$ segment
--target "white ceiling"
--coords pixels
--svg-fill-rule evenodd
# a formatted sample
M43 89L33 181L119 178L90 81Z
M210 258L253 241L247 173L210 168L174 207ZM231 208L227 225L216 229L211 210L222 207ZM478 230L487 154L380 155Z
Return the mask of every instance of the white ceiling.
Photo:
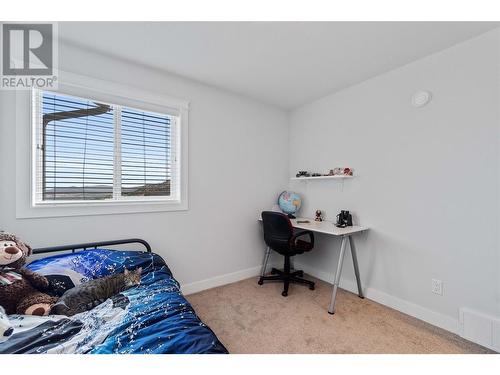
M500 26L500 23L486 22L316 22L250 22L246 23L230 22L162 22L158 23L126 22L80 23L63 21L59 26L59 35L62 40L83 47L183 76L238 93L284 108L290 109L413 61Z

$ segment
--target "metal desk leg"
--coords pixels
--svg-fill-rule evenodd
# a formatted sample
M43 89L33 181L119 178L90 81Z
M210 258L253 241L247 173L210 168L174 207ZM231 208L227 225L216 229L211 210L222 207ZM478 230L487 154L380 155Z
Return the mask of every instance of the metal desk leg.
M358 295L360 298L364 298L364 296L362 290L361 282L360 278L359 267L357 257L356 248L354 242L353 236L349 236L349 239L351 251L353 262L356 279L357 283L358 291Z
M339 284L342 270L344 257L346 248L347 240L347 236L342 236L341 248L335 276L333 288L332 295L328 311L329 314L334 314L335 310L335 303L337 291Z
M261 285L262 285L263 281L262 279L265 275L266 270L268 261L269 259L271 250L269 246L268 246L266 250L266 252L264 258L263 266L262 266L260 278L258 283Z

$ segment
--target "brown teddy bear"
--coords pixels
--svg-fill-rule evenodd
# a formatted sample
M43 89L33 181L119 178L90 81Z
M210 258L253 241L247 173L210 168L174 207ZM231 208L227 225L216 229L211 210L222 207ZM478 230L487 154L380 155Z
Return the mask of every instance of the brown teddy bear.
M58 299L42 292L48 288L49 283L46 277L22 267L26 262L26 258L31 254L32 250L30 246L22 242L15 236L11 234L0 232L0 303L4 308L7 314L46 315L49 313L51 307Z

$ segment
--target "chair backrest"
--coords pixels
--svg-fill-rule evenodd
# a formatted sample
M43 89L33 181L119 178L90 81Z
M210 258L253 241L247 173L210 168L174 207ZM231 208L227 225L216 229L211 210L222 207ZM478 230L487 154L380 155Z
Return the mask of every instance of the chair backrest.
M261 214L263 222L264 235L264 239L267 245L272 249L282 254L287 254L290 250L290 240L293 235L293 227L287 215L278 212L268 211L263 211Z

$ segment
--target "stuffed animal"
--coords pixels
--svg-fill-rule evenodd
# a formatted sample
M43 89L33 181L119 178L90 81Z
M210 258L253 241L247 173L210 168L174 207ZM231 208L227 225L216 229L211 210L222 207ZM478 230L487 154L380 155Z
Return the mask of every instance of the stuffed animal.
M44 315L48 315L51 307L58 299L43 292L48 288L49 283L46 277L24 268L20 268L26 263L26 258L31 254L32 250L30 246L24 243L14 235L6 233L0 233L0 303L8 314Z
M13 332L13 328L6 313L4 309L0 306L0 343L7 340L11 335Z

